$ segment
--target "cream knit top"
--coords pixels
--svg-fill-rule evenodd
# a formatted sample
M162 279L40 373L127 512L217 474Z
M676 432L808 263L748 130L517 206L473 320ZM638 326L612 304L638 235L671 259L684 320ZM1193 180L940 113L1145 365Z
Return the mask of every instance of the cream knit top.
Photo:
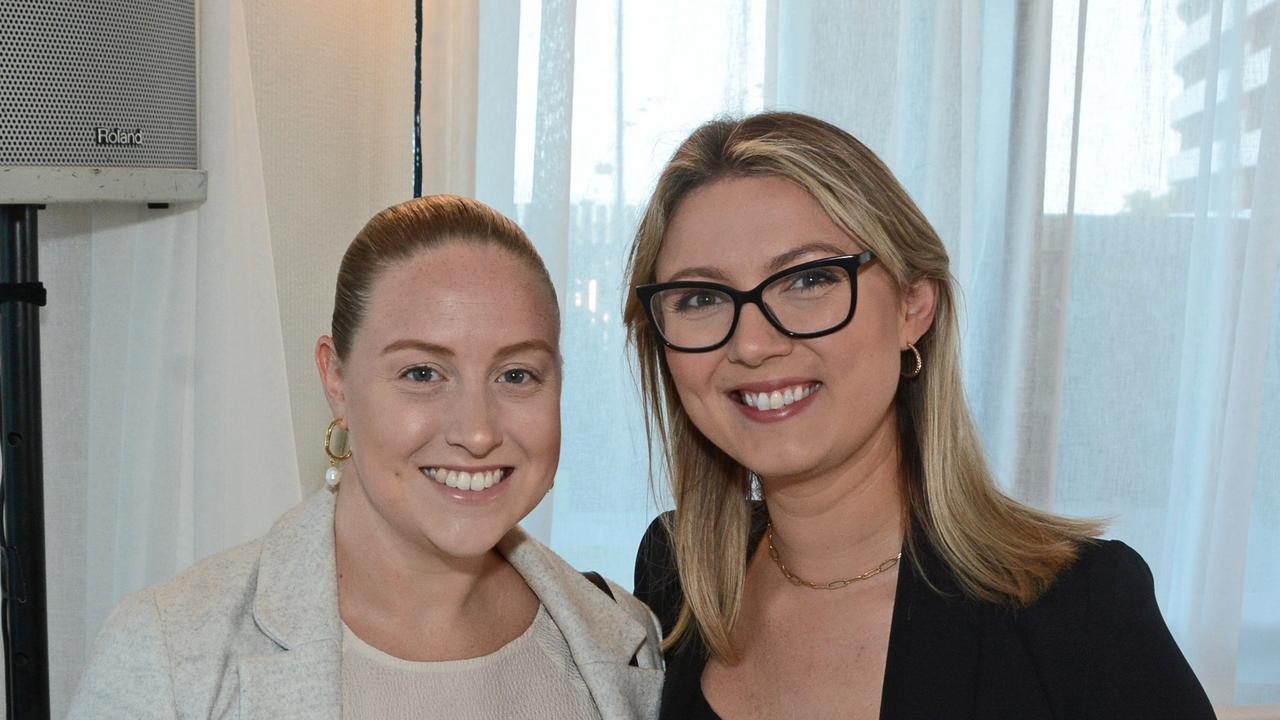
M516 718L534 720L600 719L599 713L570 653L568 645L544 606L540 606L532 624L524 633L496 651L485 656L454 661L416 662L399 659L368 645L343 624L342 671L343 718L400 720L437 718L453 720L490 720L494 718Z

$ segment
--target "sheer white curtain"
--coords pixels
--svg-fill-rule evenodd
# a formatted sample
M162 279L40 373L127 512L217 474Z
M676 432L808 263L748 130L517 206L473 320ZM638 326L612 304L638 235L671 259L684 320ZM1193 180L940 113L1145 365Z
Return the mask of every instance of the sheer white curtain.
M51 206L40 214L43 281L49 289L49 303L41 315L52 717L62 717L91 643L111 607L125 593L172 576L204 556L262 534L300 493L241 0L201 3L201 158L210 178L206 203L152 211L139 206Z
M1009 493L1044 508L1112 519L1110 534L1134 545L1151 564L1167 621L1217 704L1280 702L1280 480L1280 82L1277 0L1154 0L1142 3L816 0L722 0L718 2L480 2L446 46L424 45L424 64L445 68L431 83L476 84L422 113L464 123L448 153L423 154L428 188L468 192L518 215L550 262L565 307L565 449L552 507L541 508L533 527L574 563L627 581L639 533L663 500L649 497L643 428L618 319L625 252L636 216L662 162L688 130L715 115L781 107L817 114L855 133L889 163L946 239L964 295L966 382L993 463ZM428 17L453 3L424 0Z

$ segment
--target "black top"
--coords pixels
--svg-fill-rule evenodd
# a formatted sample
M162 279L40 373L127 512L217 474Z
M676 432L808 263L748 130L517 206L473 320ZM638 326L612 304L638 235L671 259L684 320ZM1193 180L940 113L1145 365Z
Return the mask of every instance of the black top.
M921 541L916 559L939 590L932 589L918 573L905 548L898 575L881 703L881 718L1004 718L1201 720L1215 717L1209 700L1166 627L1156 603L1150 569L1135 551L1120 541L1101 541L1083 546L1079 558L1038 601L1021 611L965 598L947 568L929 546ZM636 564L634 594L653 609L667 634L674 627L683 598L667 531L659 518L652 523L641 542ZM666 680L662 695L661 720L719 720L702 695L700 682L709 651L695 632L666 653ZM750 549L758 545L764 529L765 515L759 511L753 521Z

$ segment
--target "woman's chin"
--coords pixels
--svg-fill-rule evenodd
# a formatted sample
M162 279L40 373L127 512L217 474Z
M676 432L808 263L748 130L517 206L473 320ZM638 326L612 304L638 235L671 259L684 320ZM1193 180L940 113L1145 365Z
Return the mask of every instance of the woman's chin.
M434 521L426 518L420 525L420 531L428 546L445 557L460 560L479 558L494 549L499 543L533 508L523 509L523 503L521 508L490 508L491 512L478 515L474 513L437 515Z
M765 453L753 448L753 451L741 454L733 459L765 480L785 480L806 477L813 474L818 465L818 459L810 452L784 453L773 452Z

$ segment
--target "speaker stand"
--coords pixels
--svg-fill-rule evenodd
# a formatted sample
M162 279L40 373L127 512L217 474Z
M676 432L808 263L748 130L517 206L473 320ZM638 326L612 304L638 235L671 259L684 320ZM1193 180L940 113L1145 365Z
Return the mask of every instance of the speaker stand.
M8 720L48 720L50 713L45 566L39 334L38 307L45 304L45 290L38 278L37 247L37 210L44 206L0 204L0 447L3 457L3 531L0 537L3 544L3 629Z

